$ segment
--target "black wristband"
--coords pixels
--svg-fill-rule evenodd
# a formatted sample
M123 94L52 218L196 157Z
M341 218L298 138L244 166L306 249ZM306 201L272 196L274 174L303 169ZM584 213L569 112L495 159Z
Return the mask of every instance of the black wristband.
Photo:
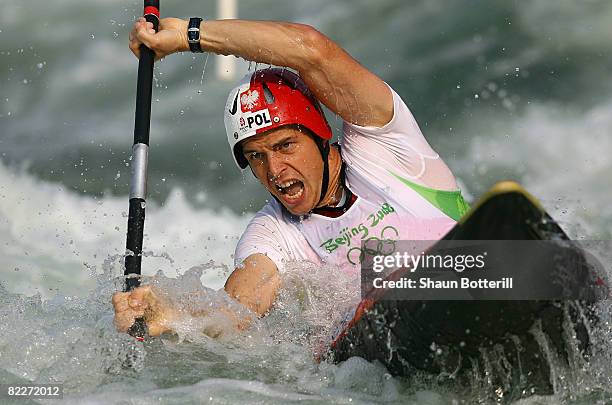
M200 24L203 18L196 17L192 17L189 21L187 36L188 34L188 41L191 52L196 53L202 53L203 51L200 44Z

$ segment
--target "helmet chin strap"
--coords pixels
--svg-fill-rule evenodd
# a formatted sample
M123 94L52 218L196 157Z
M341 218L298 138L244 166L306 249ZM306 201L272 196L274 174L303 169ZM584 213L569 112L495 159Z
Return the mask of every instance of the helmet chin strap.
M323 171L321 187L321 191L320 198L317 204L317 207L323 200L328 190L329 186L329 165L328 160L330 149L330 144L328 140L322 140L316 142L322 157L323 161Z

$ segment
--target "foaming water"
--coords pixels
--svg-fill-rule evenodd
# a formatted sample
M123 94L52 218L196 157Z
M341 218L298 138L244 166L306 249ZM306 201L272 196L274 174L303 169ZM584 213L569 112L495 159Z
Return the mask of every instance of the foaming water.
M128 204L127 198L84 196L68 191L60 184L43 182L21 171L9 170L0 164L0 252L4 258L0 280L12 291L31 294L39 292L43 297L58 291L68 294L78 294L93 287L91 273L98 271L107 257L124 254ZM195 264L213 262L218 266L202 275L210 286L219 288L233 265L233 250L238 237L246 225L248 218L242 218L226 209L195 209L188 203L180 190L175 190L162 206L151 202L147 207L144 240L144 255L143 274L152 275L161 269L171 276L181 273Z
M281 277L283 287L280 292L274 305L274 310L265 318L265 322L268 327L274 330L274 338L278 341L288 341L309 347L314 357L324 354L323 352L335 336L340 320L352 315L355 307L360 301L360 281L357 275L350 275L339 271L331 266L316 267L311 263L289 263Z
M39 295L29 297L0 288L0 374L5 382L63 382L65 386L65 403L121 403L127 399L137 402L172 403L198 403L208 400L214 403L245 402L285 403L289 401L306 401L310 403L359 403L388 402L429 404L491 402L496 388L487 378L472 381L469 386L440 385L448 376L433 376L416 373L406 378L393 378L382 365L354 357L338 365L315 362L314 357L321 341L327 340L338 318L346 315L360 296L353 279L332 268L320 267L305 263L288 263L287 272L282 275L283 289L269 317L252 321L252 327L241 331L235 329L231 320L219 313L218 308L228 308L242 316L252 316L249 311L229 299L225 293L202 285L202 274L218 266L213 263L195 267L176 277L166 277L163 272L143 278L143 283L153 285L160 295L178 308L181 315L174 324L178 335L150 339L143 343L115 330L112 320L111 295L122 288L121 266L123 256L108 257L92 281L94 288L82 296L54 295L43 301ZM599 310L602 322L591 334L595 346L590 363L585 363L577 352L569 369L551 358L549 365L554 371L557 392L554 396L531 398L520 403L580 403L603 398L611 380L609 339L612 334L609 302L602 302ZM493 350L486 354L493 374L499 359ZM543 350L547 348L547 337L535 328L533 333L539 337ZM570 332L563 339L573 339Z
M312 273L304 282L296 282L294 274L283 278L289 281L279 300L277 314L262 321L255 321L253 327L243 331L235 331L223 317L210 315L206 312L226 305L242 315L248 315L248 311L229 300L224 292L214 290L199 284L204 267L191 269L183 275L170 279L161 274L143 279L145 283L152 284L169 300L180 306L183 316L175 323L179 335L147 340L144 344L114 329L109 296L122 287L123 279L117 275L116 268L121 257L108 261L93 283L97 286L84 297L57 295L43 301L39 295L28 297L0 288L0 354L0 374L5 383L33 381L40 383L64 383L64 403L121 403L126 400L162 403L200 403L207 399L214 403L245 402L285 403L289 401L307 401L311 403L354 403L395 400L407 403L444 403L442 394L426 390L403 392L400 382L392 378L383 367L355 357L340 365L315 362L310 343L322 336L321 331L331 324L334 310L323 305L330 302L332 286L340 287L345 281L323 285L331 269L321 269L297 263L288 267L296 271ZM298 309L289 309L296 297L302 297ZM355 298L353 290L344 295L347 304ZM331 317L324 320L316 315L327 314Z
M612 159L607 151L612 150L612 118L609 113L612 106L611 101L585 111L577 111L560 105L548 104L534 104L526 108L525 113L511 119L498 115L463 123L458 132L472 134L472 139L465 151L465 155L456 166L457 172L473 194L480 195L490 185L501 178L510 178L520 180L528 190L541 200L549 212L574 239L608 239L612 237L612 206L608 203L612 188L608 175L612 170ZM453 147L464 148L453 142Z
M313 362L313 355L334 330L334 318L347 316L358 295L353 284L329 268L318 269L303 263L290 263L274 313L237 335L225 317L190 317L187 313L234 305L220 289L231 268L234 245L249 219L236 213L258 209L266 195L254 180L237 174L225 145L221 115L222 103L231 85L203 72L204 59L191 55L174 56L156 64L151 137L150 193L145 231L144 281L158 285L167 299L183 306L184 316L176 325L180 335L139 343L113 329L110 296L123 287L122 279L136 65L125 43L132 20L142 12L140 2L110 1L93 4L64 0L33 8L26 2L0 0L0 76L0 237L0 304L0 381L65 382L68 403L156 403L249 402L368 403L384 401L432 404L490 402L491 385L485 377L450 394L434 379L417 374L408 379L392 378L383 367L355 357L339 365ZM609 174L612 170L610 79L612 3L604 0L578 4L572 1L496 4L483 0L465 2L337 1L282 2L269 0L241 5L241 17L313 23L395 88L409 104L429 141L461 179L469 195L478 196L497 179L510 178L521 181L575 239L610 239L612 235ZM520 404L553 403L587 404L610 401L612 323L610 302L601 302L598 311L601 322L592 332L593 351L586 366L577 357L568 371L551 358L557 395L525 399ZM187 3L161 7L164 14L190 15L195 9ZM598 252L604 265L612 264L611 252ZM486 352L492 369L503 358ZM198 5L199 10L213 10L212 0ZM534 329L544 351L547 339ZM245 73L247 63L239 60L239 68Z

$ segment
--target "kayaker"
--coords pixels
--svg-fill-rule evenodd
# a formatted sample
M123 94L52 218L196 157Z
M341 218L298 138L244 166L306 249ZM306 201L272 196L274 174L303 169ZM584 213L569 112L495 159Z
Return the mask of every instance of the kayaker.
M163 18L158 33L141 17L134 25L130 35L130 49L138 57L141 43L151 48L159 59L177 52L210 52L241 57L247 60L278 66L249 73L230 93L224 111L226 132L234 160L241 169L249 168L273 197L252 219L236 247L235 268L224 286L228 294L259 316L265 315L273 305L281 283L279 275L290 261L309 261L317 264L328 263L342 271L359 272L362 240L373 238L382 242L397 240L438 240L449 230L467 207L449 168L427 142L407 106L390 86L359 63L331 39L308 25L285 22ZM151 336L170 331L176 311L158 297L149 285L113 296L116 326L122 331L127 330L137 317L145 315ZM329 143L333 133L318 102L326 106L343 120L340 145Z

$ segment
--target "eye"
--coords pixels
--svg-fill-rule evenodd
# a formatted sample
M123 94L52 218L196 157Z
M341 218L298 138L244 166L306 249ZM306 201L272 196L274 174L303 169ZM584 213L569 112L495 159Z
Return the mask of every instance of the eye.
M263 158L263 153L259 152L249 152L246 157L248 161L261 161Z
M295 143L296 142L290 141L288 141L281 144L280 149L284 151L287 151L292 149Z

